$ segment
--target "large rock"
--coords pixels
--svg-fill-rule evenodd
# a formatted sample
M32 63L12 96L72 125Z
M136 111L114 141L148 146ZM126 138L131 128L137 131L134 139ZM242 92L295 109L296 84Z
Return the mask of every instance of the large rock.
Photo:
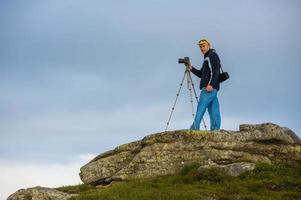
M25 189L21 189L11 195L6 199L9 200L66 200L71 197L73 196L77 196L74 194L68 194L51 188L47 188L38 186L36 187Z
M108 183L114 180L126 180L138 178L145 178L176 173L180 171L185 164L197 163L201 166L208 164L208 160L210 160L218 165L233 167L237 167L237 165L229 165L233 163L244 162L252 162L297 164L301 164L301 149L300 140L296 134L288 128L279 126L271 123L260 124L250 125L245 124L241 125L239 131L228 131L224 130L216 131L203 131L181 130L171 131L153 134L145 137L141 140L119 146L96 157L80 169L80 178L84 183L95 184L99 184Z
M238 176L243 173L255 169L255 163L245 162L241 162L228 164L224 165L220 165L216 163L215 163L210 160L207 165L200 166L198 169L198 172L201 173L205 170L208 169L216 169L223 172L228 175L233 176Z

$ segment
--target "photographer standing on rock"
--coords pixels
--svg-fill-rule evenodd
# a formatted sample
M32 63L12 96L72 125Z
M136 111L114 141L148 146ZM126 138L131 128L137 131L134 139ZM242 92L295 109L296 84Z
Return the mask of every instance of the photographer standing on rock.
M191 125L190 129L195 130L200 130L200 123L207 108L210 116L210 130L219 130L221 125L221 119L219 105L217 94L219 90L220 86L219 78L220 68L220 60L215 50L211 48L210 42L206 39L201 39L198 44L202 53L204 54L204 61L200 70L193 67L189 62L186 66L189 70L198 77L201 78L200 83L200 87L201 91L196 113L195 118L192 125Z

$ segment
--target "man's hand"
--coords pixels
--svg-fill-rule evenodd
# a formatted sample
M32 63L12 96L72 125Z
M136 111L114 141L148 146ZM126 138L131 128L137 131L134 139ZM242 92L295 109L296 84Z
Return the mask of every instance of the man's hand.
M191 71L192 70L192 66L189 62L189 64L185 64L187 70Z
M210 85L207 85L206 90L207 92L211 92L213 89L214 88Z

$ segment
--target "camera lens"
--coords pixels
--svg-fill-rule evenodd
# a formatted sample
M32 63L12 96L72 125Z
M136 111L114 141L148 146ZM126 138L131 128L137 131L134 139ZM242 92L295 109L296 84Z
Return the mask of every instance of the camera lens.
M178 61L178 63L185 63L185 60L181 58L179 58Z

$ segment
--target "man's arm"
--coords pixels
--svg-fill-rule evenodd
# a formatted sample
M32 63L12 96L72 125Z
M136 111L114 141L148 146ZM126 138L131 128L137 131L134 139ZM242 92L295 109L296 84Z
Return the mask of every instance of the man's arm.
M199 70L195 68L192 66L191 65L190 71L194 74L200 78L201 78L202 74L202 69Z

